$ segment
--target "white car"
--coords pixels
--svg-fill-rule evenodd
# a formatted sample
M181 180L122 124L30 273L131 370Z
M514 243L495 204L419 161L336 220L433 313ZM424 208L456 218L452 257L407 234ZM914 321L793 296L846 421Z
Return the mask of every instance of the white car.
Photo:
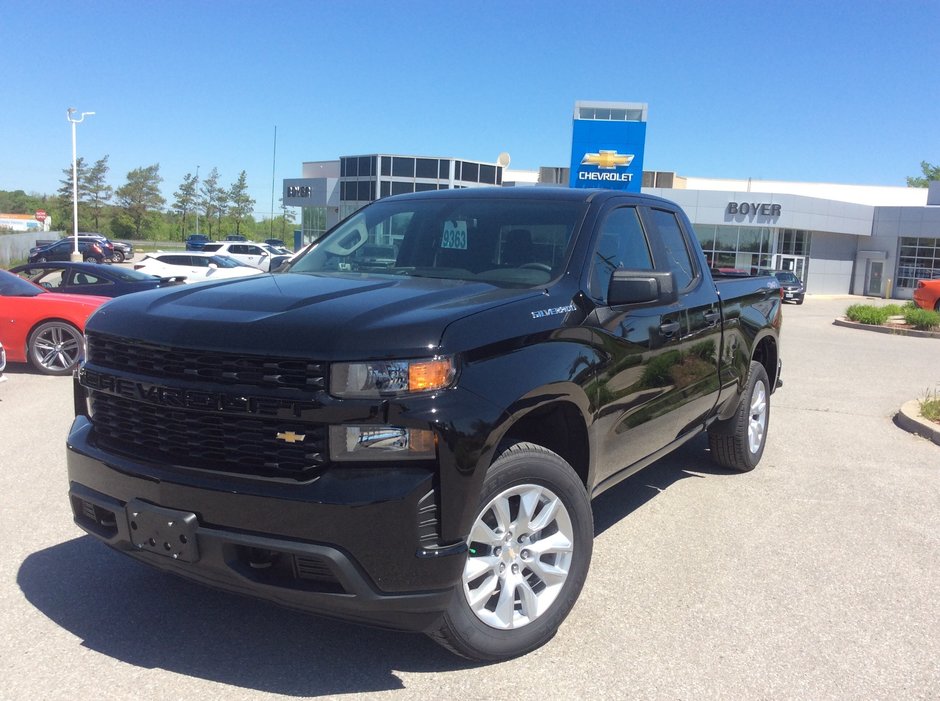
M277 255L275 248L268 245L247 241L219 241L205 244L203 251L231 257L245 264L259 269L263 271L269 271L272 258Z
M184 252L157 252L148 254L138 263L133 266L135 270L160 277L185 276L185 282L189 283L261 274L260 268L248 266L230 257L213 253L189 251Z

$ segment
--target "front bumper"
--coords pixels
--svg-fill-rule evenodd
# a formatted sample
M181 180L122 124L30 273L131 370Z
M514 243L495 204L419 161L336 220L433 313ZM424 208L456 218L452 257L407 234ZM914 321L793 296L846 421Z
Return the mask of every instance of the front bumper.
M228 476L187 473L123 459L100 451L91 439L91 424L85 416L77 416L68 439L69 494L76 525L112 547L150 565L223 590L253 596L314 613L398 630L426 630L446 607L463 570L467 547L463 542L420 548L421 518L429 509L428 495L434 492L433 472L419 468L332 469L308 485L265 483ZM154 530L156 548L142 547L140 533L131 533L135 504L160 515L163 508L191 518L183 540L195 540L179 547L180 531L165 527L166 553L160 554L161 536Z

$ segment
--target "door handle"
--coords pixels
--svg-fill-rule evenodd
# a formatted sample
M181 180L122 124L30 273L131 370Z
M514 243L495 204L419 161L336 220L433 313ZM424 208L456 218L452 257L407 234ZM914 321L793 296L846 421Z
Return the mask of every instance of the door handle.
M660 325L660 332L665 336L671 336L678 332L680 328L680 323L676 321L666 322Z

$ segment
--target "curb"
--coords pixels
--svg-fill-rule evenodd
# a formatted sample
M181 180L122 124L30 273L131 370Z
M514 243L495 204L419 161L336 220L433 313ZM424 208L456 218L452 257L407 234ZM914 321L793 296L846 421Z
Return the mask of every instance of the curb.
M894 418L896 425L909 432L930 440L940 447L940 425L934 423L923 418L920 414L920 403L916 400L911 400L904 404Z
M878 326L850 321L844 317L840 317L833 320L833 325L875 332L885 334L905 336L911 336L923 338L931 338L940 339L940 332L918 330L887 326Z

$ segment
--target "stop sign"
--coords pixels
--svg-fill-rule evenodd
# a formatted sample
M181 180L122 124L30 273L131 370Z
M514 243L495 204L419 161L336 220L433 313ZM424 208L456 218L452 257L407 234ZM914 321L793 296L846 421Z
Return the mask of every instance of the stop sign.
M40 222L44 222L47 217L47 214L45 210L37 210L34 215L36 220Z

